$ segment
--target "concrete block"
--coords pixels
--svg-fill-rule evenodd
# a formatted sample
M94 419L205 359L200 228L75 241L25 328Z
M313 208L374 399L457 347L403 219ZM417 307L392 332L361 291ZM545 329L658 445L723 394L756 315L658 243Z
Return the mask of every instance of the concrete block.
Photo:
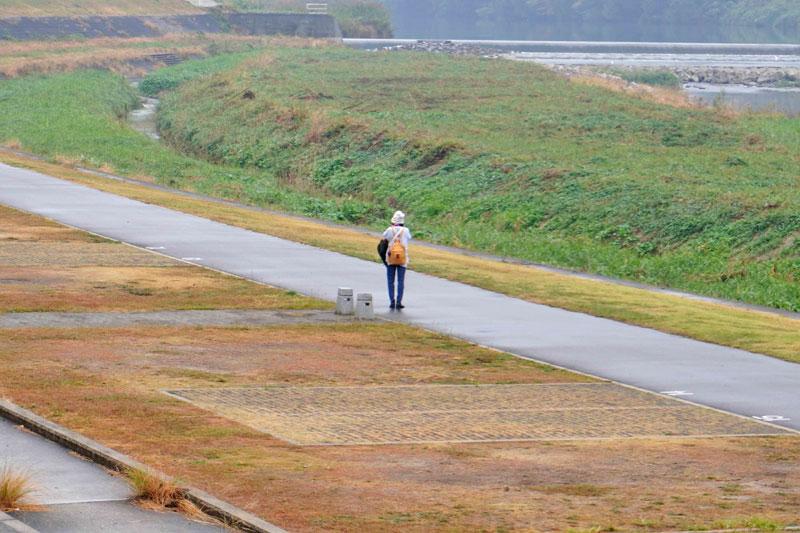
M354 290L350 288L339 288L337 297L336 308L336 315L353 315L355 311L354 300Z
M372 294L365 293L363 294L358 294L356 304L356 317L360 319L374 319L373 297Z

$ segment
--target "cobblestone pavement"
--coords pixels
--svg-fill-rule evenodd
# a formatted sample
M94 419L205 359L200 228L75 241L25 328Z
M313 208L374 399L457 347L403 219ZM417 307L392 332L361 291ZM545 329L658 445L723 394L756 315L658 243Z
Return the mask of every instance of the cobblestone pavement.
M125 266L136 267L178 266L182 264L173 259L152 253L148 253L126 245L114 243L48 242L1 242L0 247L0 265L7 266L30 267L79 267L84 266L107 267L121 267Z
M303 445L355 445L444 442L476 442L597 439L640 437L757 435L786 434L790 433L762 423L677 401L673 399L609 383L589 384L449 386L445 385L380 387L196 389L168 391L174 396L294 444Z
M336 315L332 312L316 311L273 311L251 310L191 310L185 311L133 312L77 313L42 312L0 314L0 329L25 328L106 328L140 326L223 326L274 325L314 323L329 323L350 322L351 318Z

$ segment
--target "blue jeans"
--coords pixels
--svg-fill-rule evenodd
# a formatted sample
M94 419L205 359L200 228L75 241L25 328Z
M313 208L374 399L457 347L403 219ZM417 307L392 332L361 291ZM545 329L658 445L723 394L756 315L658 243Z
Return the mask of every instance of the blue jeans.
M406 267L389 265L387 268L387 279L389 299L392 304L400 304L402 301L404 293L404 282L406 271ZM395 300L395 277L397 280L397 297Z

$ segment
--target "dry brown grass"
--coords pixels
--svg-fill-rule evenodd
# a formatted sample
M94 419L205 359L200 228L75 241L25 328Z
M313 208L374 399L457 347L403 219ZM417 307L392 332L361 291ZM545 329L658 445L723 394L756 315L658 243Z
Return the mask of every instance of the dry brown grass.
M13 150L18 150L22 148L22 146L21 142L17 139L9 139L5 141L4 141L2 145L6 148Z
M133 469L126 472L127 478L135 492L135 497L137 501L161 508L175 508L184 497L183 492L173 481L164 479L154 474L146 472L142 470Z
M80 51L74 51L55 56L36 58L24 57L0 58L0 73L7 77L16 77L34 73L45 74L95 68L110 68L121 73L133 72L135 68L130 66L133 61L148 59L152 54L173 53L182 57L203 56L207 53L203 47L184 47L179 50L163 47L138 48L134 49L106 48L98 50Z
M149 60L153 54L171 53L183 58L207 56L213 49L234 51L270 45L289 47L311 47L332 46L330 41L277 36L273 37L227 35L206 35L170 34L156 38L103 38L68 41L35 41L22 44L11 41L0 41L0 74L7 77L16 77L34 73L45 74L92 68L107 68L123 74L139 74L143 72L142 67L136 65ZM257 67L267 67L267 60L259 58Z
M0 470L0 512L4 512L17 510L23 506L25 499L35 492L30 476L23 472L14 469L5 464Z
M255 386L268 384L317 385L433 384L556 383L592 381L588 378L439 335L399 325L388 331L382 324L342 324L325 326L307 325L223 328L203 327L184 328L170 327L58 330L4 330L4 344L0 356L19 357L29 356L32 361L52 355L67 372L71 365L98 373L115 373L123 380L141 384L148 391L178 386ZM17 379L9 383L22 384Z
M639 84L631 84L623 79L586 73L569 77L575 83L600 88L654 102L663 105L684 109L699 109L701 105L691 100L687 94L680 90Z
M173 480L165 479L156 474L136 469L131 469L125 472L126 477L135 492L134 499L143 508L156 511L173 510L179 512L195 521L214 524L218 524L215 520L208 516L196 505L186 498L186 489L182 488Z
M800 449L795 438L649 440L386 446L296 447L161 394L162 389L222 386L387 384L401 382L503 382L511 375L522 381L542 379L569 380L568 374L554 375L515 359L482 359L482 355L502 356L440 336L408 330L398 351L390 350L381 326L254 328L155 329L15 331L0 348L0 394L167 473L294 531L401 531L526 530L532 524L548 532L599 526L631 531L648 529L636 524L645 519L660 531L707 527L721 521L761 515L779 523L791 523L800 504ZM734 483L741 488L735 495L729 492Z
M319 301L179 262L65 227L36 216L0 206L0 307L0 312L51 311L132 311L196 309L324 309L331 305Z

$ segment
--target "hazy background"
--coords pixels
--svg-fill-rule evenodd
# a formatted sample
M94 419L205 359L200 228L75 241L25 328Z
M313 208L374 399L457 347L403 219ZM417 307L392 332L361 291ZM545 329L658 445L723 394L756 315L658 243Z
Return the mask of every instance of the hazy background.
M383 0L390 10L395 37L404 38L496 39L553 40L714 42L800 43L800 1L796 0Z

